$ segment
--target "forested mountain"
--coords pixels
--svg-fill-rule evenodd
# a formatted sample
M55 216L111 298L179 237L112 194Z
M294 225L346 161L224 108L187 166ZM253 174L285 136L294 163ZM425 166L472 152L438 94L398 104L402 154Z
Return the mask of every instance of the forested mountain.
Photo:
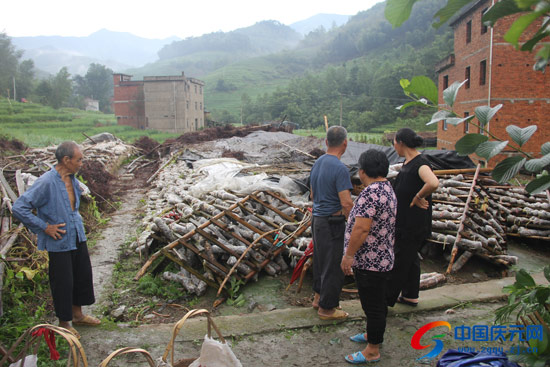
M231 52L245 55L249 57L272 53L296 46L301 38L299 34L291 28L273 20L257 22L253 26L237 29L230 32L216 32L196 37L192 37L179 41L175 41L170 44L163 47L158 53L160 60L184 56L199 52Z
M401 78L411 78L416 75L427 75L435 79L435 63L452 52L453 38L451 29L445 25L436 31L431 25L433 13L445 4L445 0L427 0L416 4L410 19L399 28L393 29L383 16L385 3L380 3L368 10L357 14L343 26L327 32L322 30L309 33L295 50L245 61L247 67L241 67L241 63L231 65L206 76L206 108L212 112L215 119L239 121L250 123L285 118L299 124L303 127L315 127L323 124L323 115L327 115L332 124L340 121L352 131L385 130L384 125L393 124L423 126L428 116L412 109L404 116L394 108L408 101L399 84ZM233 89L219 88L221 79L224 85L231 85Z
M216 32L196 37L190 37L180 41L176 41L163 47L158 53L159 61L137 68L127 69L126 72L132 75L137 79L147 75L179 75L183 71L189 76L200 78L214 71L229 65L258 56L276 53L286 49L293 49L299 42L302 36L291 28L276 21L271 20L259 22L249 27L242 28L229 32Z

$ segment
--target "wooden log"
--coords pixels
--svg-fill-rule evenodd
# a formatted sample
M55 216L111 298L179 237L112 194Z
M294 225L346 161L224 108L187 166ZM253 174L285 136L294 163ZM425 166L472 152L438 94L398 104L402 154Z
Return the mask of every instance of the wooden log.
M1 258L5 257L10 250L14 243L15 243L20 231L24 228L23 224L20 224L14 231L7 241L3 243L0 247L0 258Z
M3 174L3 169L0 169L0 184L5 192L7 196L11 201L13 203L17 200L17 196L13 191L10 186L8 182L5 178Z
M225 277L218 290L217 295L218 296L220 295L221 291L231 275L249 250L261 239L266 236L272 233L278 232L278 228L269 232L262 234L259 238L255 240L248 246L246 251L241 255L237 261L233 266Z
M471 185L470 183L457 180L453 179L447 179L449 180L444 180L440 182L440 185L443 187L453 187L464 188L469 189Z
M0 219L0 239L2 238L4 234L11 230L12 218L11 216L2 216Z
M445 211L440 212L438 211L433 211L432 214L432 220L443 220L441 219L453 220L460 219L462 215L461 213Z
M527 217L520 217L509 215L507 218L507 224L516 224L520 226L532 228L537 229L550 229L550 221L542 219L535 217L525 218Z
M550 237L550 230L541 230L529 229L520 227L518 230L518 234L522 236L529 237Z
M472 252L468 251L464 251L452 266L451 271L453 273L455 273L461 269L466 263L474 254Z
M443 244L452 244L457 243L457 248L476 253L481 252L488 252L483 247L482 243L479 241L472 241L465 239L461 239L457 241L458 236L448 234L444 234L433 232L432 231L431 238L437 242Z
M421 274L420 285L420 289L422 290L432 288L441 283L445 282L446 278L444 274L436 273L430 273L428 274Z

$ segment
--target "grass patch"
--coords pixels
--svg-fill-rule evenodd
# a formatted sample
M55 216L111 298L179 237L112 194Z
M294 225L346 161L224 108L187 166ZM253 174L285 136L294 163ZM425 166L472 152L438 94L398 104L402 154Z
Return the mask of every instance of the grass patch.
M72 108L63 108L56 110L52 108L34 104L15 102L11 102L11 110L6 100L0 100L0 135L4 135L21 141L30 147L41 147L55 145L67 140L73 140L80 144L86 139L86 135L91 136L104 132L109 132L127 143L131 143L143 136L147 136L161 143L170 138L177 137L181 134L163 132L155 130L140 130L129 126L117 125L116 119L113 114L104 114L99 112L85 111Z
M352 140L357 142L373 144L382 145L390 145L390 143L385 141L383 133L362 133L348 132L348 137ZM326 133L323 126L323 128L311 129L297 129L292 132L295 134L301 136L313 136L319 138L326 138Z

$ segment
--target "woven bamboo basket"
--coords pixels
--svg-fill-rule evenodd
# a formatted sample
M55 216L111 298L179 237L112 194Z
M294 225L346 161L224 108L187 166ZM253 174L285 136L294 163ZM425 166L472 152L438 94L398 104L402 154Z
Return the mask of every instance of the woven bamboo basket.
M27 330L15 343L7 352L0 361L0 366L4 366L8 359L12 359L15 361L21 361L20 367L24 367L27 356L33 354L37 354L41 341L44 337L37 335L33 335L33 333L42 329L50 330L65 339L68 344L70 350L68 355L67 366L81 367L79 366L87 367L88 365L87 359L83 348L76 336L66 329L61 327L49 324L39 324ZM15 356L13 356L14 351L24 342L24 348Z
M222 343L226 343L225 339L212 319L208 310L204 309L198 309L190 311L175 324L172 331L172 336L170 341L168 344L162 357L162 361L166 363L167 362L168 354L170 354L170 362L173 367L187 367L199 357L181 359L174 362L174 346L175 340L180 330L188 319L195 316L201 315L205 315L207 319L207 323L208 329L207 333L208 337L211 337L211 332L212 328L215 330L219 338Z

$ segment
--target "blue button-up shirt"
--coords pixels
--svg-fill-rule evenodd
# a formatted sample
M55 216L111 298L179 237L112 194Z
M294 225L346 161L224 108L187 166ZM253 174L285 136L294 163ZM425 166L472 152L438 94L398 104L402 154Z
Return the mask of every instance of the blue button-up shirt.
M78 211L80 203L81 190L78 181L73 175L71 179L75 197L75 211L72 210L69 198L65 184L55 168L42 175L21 197L16 200L13 206L13 215L38 236L38 249L53 252L62 252L76 249L76 243L86 241L85 231L82 219ZM65 222L65 226L59 228L67 231L60 239L53 239L44 232L48 224L54 225ZM36 208L36 215L31 211Z

